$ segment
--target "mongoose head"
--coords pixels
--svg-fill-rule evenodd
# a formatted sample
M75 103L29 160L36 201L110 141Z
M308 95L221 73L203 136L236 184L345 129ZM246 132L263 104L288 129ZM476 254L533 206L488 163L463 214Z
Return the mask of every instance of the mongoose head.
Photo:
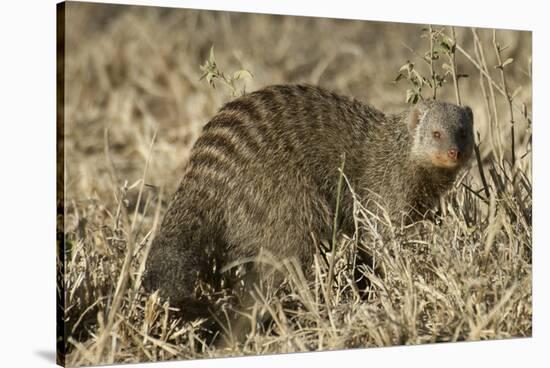
M473 113L469 107L463 107L448 103L436 101L422 101L411 108L407 121L408 129L413 139L411 158L414 162L424 167L436 167L454 171L464 166L471 157L474 143L473 128Z

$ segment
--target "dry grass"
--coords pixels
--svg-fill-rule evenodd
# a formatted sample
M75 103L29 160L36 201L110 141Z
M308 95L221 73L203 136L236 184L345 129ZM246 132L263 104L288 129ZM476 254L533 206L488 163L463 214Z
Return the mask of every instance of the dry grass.
M531 75L530 71L531 33L456 28L456 52L426 64L420 58L431 51L429 39L421 38L423 26L307 18L76 4L67 7L65 131L65 273L66 335L69 352L66 361L69 366L365 347L518 337L532 335L531 252ZM354 210L358 233L337 236L335 257L318 255L312 270L301 270L292 263L279 265L289 275L282 291L258 300L256 314L270 317L267 324L255 325L246 341L223 349L207 344L208 320L184 324L173 318L174 312L155 295L147 296L140 291L140 278L151 239L188 158L190 149L201 128L233 92L220 83L215 90L198 78L213 44L218 65L226 73L247 68L255 76L238 85L252 91L266 84L300 82L318 84L368 102L385 111L396 112L405 108L407 77L392 85L400 67L410 60L421 74L432 77L432 64L440 74L443 61L458 73L469 74L455 85L451 73L437 92L437 98L453 101L458 97L473 109L479 146L478 156L443 202L441 223L423 222L404 228L371 215L357 202ZM362 270L373 281L367 301L359 296L352 281L355 250L359 245L372 251L383 274ZM307 285L302 273L315 273L315 283ZM501 71L493 67L509 58L515 59ZM434 90L424 86L423 95L430 96ZM382 242L381 232L394 234ZM443 30L452 37L450 27Z

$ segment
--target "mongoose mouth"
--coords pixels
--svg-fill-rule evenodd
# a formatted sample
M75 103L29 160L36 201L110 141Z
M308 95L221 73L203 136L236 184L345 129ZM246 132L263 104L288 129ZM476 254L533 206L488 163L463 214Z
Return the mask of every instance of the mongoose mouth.
M437 154L433 155L431 160L432 164L436 167L448 169L455 169L461 166L462 160L455 158L450 158L448 155L444 154Z

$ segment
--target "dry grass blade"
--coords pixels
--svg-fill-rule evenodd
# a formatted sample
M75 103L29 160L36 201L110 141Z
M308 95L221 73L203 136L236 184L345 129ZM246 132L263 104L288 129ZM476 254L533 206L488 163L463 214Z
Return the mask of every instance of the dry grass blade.
M98 364L102 361L103 351L106 340L111 333L117 315L121 306L127 286L130 275L130 269L134 254L135 240L134 236L129 236L127 242L126 255L118 279L112 302L110 306L107 318L107 322L102 330L97 343L95 354L96 358L95 363ZM141 193L145 179L146 170L144 170L140 192ZM152 155L152 149L156 133L152 139L149 157ZM130 230L130 234L132 234L134 221ZM147 168L149 160L149 158L147 159L146 168Z
M157 133L156 129L150 142L149 152L145 164L143 174L140 185L137 201L135 207L134 214L131 226L131 232L134 232L136 220L137 219L138 211L140 207L141 199L145 182L147 172L152 157L153 147L156 139Z
M152 343L156 346L175 356L177 356L179 353L177 346L170 344L165 341L157 339L154 338L145 334L138 330L131 324L124 320L125 325L137 334L141 336L142 336L143 339Z
M516 289L522 284L517 283L509 288L504 295L498 302L491 310L491 311L484 316L482 318L477 325L476 324L470 333L469 340L479 340L482 331L493 319L497 317L497 315L505 306L515 293Z
M340 204L344 174L345 162L345 154L342 157L342 163L339 169L339 177L337 187L336 204L334 217L333 221L332 238L332 243L331 256L329 265L329 269L326 288L327 290L327 303L330 303L331 299L332 289L332 283L334 275L334 265L336 261L337 242L338 224L338 216L340 209Z
M514 59L509 59L503 62L501 56L502 49L497 40L496 34L496 30L493 30L493 44L498 63L497 67L500 71L502 86L502 90L507 102L509 111L510 119L511 138L510 138L512 162L514 168L516 164L515 133L515 126L513 110L513 96L510 95L508 91L508 86L506 78L506 74L504 69L508 62ZM513 176L515 177L515 173Z

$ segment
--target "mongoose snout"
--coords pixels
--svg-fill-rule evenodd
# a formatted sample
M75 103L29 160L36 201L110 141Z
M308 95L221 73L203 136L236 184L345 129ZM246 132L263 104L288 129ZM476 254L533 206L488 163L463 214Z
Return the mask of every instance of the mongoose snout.
M459 157L460 153L461 152L456 149L453 148L448 150L448 154L449 158L453 161L457 161Z
M431 163L436 167L447 169L456 169L461 163L461 159L463 156L459 150L454 148L452 148L447 151L447 154L443 153L435 153L432 158Z

